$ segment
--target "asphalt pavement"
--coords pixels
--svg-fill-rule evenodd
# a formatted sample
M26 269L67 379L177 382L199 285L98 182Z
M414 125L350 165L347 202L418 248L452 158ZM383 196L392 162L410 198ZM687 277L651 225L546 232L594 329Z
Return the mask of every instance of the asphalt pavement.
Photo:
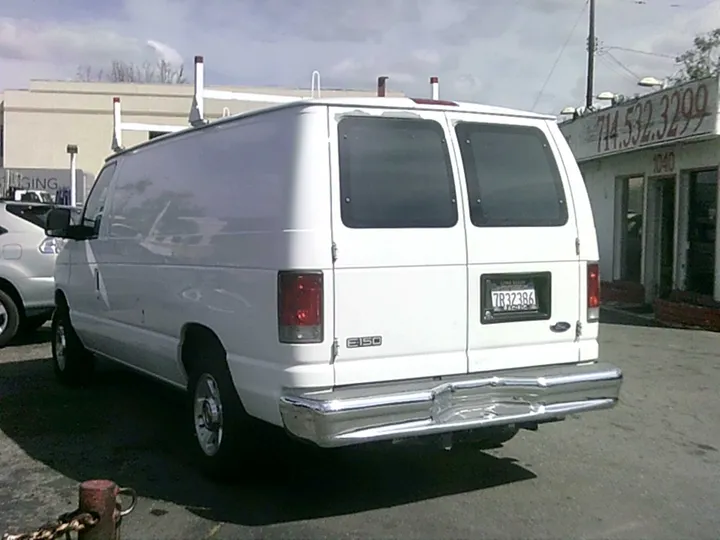
M370 448L337 452L318 451L293 445L270 449L261 463L237 463L245 479L222 487L208 482L193 469L188 458L186 425L182 423L182 398L177 392L120 369L104 367L92 388L69 391L53 380L47 329L42 329L31 341L0 349L0 532L31 529L77 506L77 483L92 478L108 478L136 489L141 498L135 511L122 522L123 539L380 539L634 539L720 539L720 334L634 325L628 319L601 325L601 354L625 370L622 403L614 410L591 413L521 434L500 449L484 452L462 447L448 452L432 448Z

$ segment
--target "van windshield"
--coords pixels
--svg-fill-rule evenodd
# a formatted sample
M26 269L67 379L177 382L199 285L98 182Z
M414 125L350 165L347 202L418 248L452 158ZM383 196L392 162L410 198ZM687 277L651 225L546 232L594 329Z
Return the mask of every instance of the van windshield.
M547 139L541 130L532 126L504 125L462 122L455 127L460 146L469 196L471 221L477 227L544 227L565 225L568 219L568 210L559 169Z

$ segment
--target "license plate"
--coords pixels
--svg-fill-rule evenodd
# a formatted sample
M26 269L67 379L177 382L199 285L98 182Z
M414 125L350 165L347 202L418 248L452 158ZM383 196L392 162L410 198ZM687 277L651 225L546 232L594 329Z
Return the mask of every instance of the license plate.
M535 289L532 287L514 287L508 288L498 289L491 291L492 308L495 313L510 312L517 312L538 311L538 306Z

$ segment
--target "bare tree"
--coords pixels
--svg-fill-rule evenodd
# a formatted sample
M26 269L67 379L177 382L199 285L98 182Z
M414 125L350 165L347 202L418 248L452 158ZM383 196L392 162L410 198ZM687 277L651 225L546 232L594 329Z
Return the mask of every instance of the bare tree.
M704 34L699 35L694 38L693 47L688 50L676 58L676 63L681 66L679 73L671 79L676 83L680 83L704 78L720 74L720 27Z
M120 60L114 60L107 69L94 67L89 65L82 65L77 68L76 80L89 82L90 81L117 82L165 84L183 84L187 82L184 72L184 65L177 67L165 60L160 60L155 64L147 62L140 65Z

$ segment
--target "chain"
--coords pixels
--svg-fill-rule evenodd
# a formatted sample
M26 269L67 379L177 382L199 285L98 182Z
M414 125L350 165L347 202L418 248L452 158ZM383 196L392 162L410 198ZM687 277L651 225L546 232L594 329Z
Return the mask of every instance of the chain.
M6 533L2 536L2 540L54 540L63 536L69 539L72 532L80 532L90 528L97 524L99 520L98 516L88 513L83 513L76 509L75 511L61 515L57 520L48 523L29 533L13 534Z

